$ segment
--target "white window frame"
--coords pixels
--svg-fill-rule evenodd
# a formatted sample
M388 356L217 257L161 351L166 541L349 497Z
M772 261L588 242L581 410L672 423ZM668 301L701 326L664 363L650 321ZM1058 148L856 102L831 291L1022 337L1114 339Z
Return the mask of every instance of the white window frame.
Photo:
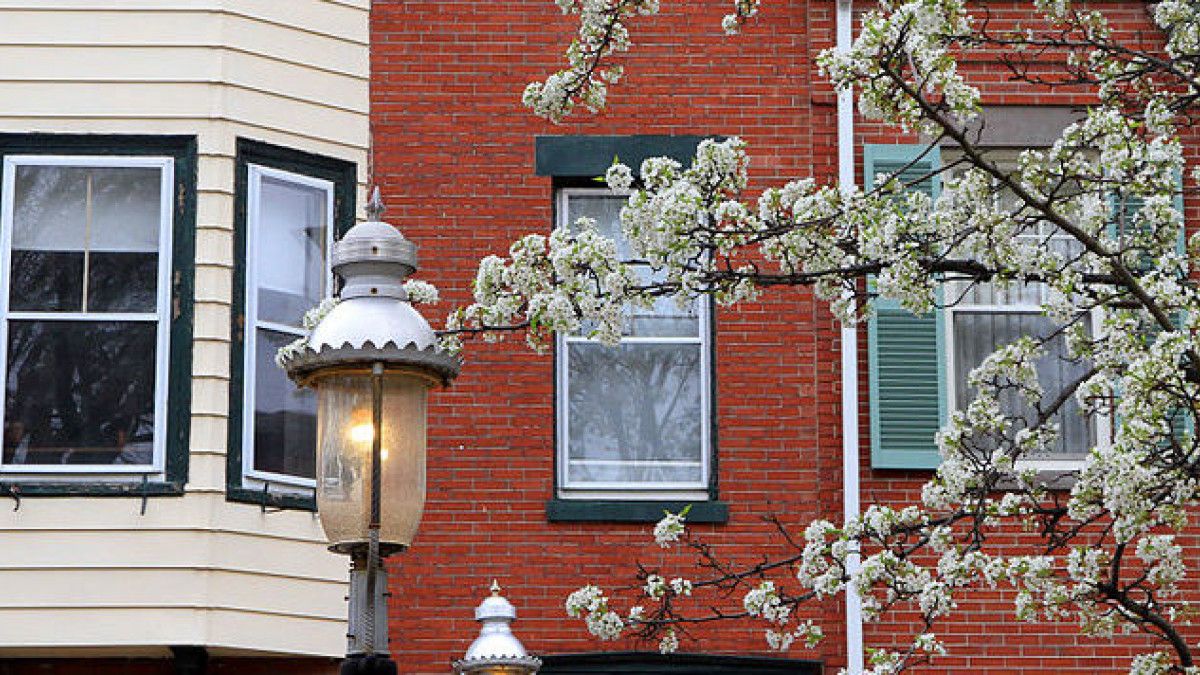
M153 459L151 464L143 465L4 464L0 455L0 473L62 477L66 474L77 474L88 477L76 479L85 481L96 475L163 475L167 437L167 395L169 391L171 276L173 249L174 158L157 156L13 155L4 158L2 194L0 198L0 329L0 393L7 389L8 324L10 320L73 320L143 322L156 324L156 344ZM15 174L18 166L52 166L106 168L160 168L160 221L155 312L85 312L9 311L9 299L13 222L15 203ZM0 416L4 408L0 399Z
M243 355L242 474L243 484L249 488L261 489L267 484L311 489L316 487L315 479L254 469L254 432L256 408L256 346L258 329L262 328L303 338L307 333L301 328L258 319L257 284L257 270L254 261L260 245L258 219L262 178L268 177L326 191L325 282L323 298L332 297L333 277L329 259L334 239L335 221L335 183L331 181L249 162L247 166L246 195L246 245L245 258L241 263L245 268L244 301L245 325Z
M713 449L712 442L712 391L711 309L707 298L699 298L698 303L698 336L694 337L622 337L621 344L698 344L700 353L701 423L701 479L693 483L591 482L573 485L569 479L568 465L569 459L568 344L596 342L585 336L557 335L555 354L556 376L556 463L558 482L557 497L564 499L601 499L634 501L663 500L709 500ZM556 193L556 228L570 227L569 198L576 196L627 196L607 188L561 188Z

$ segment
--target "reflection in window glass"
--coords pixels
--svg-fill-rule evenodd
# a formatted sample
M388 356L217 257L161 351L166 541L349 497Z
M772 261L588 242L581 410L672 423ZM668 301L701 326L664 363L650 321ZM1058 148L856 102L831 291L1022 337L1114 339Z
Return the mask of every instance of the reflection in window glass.
M110 312L153 312L156 305L156 286L161 208L161 169L144 167L81 167L33 165L16 167L11 260L10 309L19 311Z
M7 359L4 464L91 465L126 464L143 465L152 463L155 419L155 323L146 322L10 321Z
M159 268L160 247L169 243L167 209L169 160L88 158L57 160L12 157L5 164L5 179L11 181L11 221L0 224L7 233L9 259L5 321L3 447L0 463L10 469L62 472L100 466L133 470L156 467L156 440L162 421L159 356L169 318L159 297L164 272Z
M254 415L255 419L253 445L256 450L254 468L259 471L314 478L316 425L315 414L315 393L310 389L296 387L287 377L284 371L275 365L274 357L278 349L295 339L293 335L260 328L257 334L255 354L256 392Z
M566 490L646 491L651 490L702 490L707 486L709 457L708 443L707 336L699 301L682 305L673 298L660 298L652 309L627 309L622 345L613 349L588 340L586 326L578 334L559 336L560 391L558 396L560 485ZM562 194L563 226L574 228L578 217L592 218L599 233L616 240L621 258L633 258L621 231L618 213L626 200L606 190L569 190ZM648 282L659 276L647 266L639 272Z
M249 425L243 438L246 467L253 476L266 480L307 484L315 477L315 398L310 391L297 389L273 361L277 349L303 335L300 323L304 313L326 297L328 281L326 255L329 242L333 186L330 182L252 165L249 172L248 259L247 311L254 324L248 327L245 365Z

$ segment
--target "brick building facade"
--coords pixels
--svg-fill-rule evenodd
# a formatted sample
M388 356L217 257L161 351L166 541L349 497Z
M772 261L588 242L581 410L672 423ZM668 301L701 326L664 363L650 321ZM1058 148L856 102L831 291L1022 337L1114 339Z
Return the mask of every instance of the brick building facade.
M564 207L561 195L599 175L616 154L634 167L647 144L668 153L680 136L740 136L750 144L752 190L807 176L830 183L838 177L837 97L817 71L815 56L835 43L835 2L768 3L740 37L720 35L721 5L664 3L662 15L636 23L624 81L612 89L605 113L579 112L560 126L540 121L520 106L523 85L557 69L575 25L550 3L531 0L509 3L376 2L372 23L375 175L387 198L389 219L422 246L423 275L443 288L443 307L467 303L476 262L528 232L549 232ZM430 425L429 502L417 545L395 561L392 621L406 671L441 672L448 657L462 652L472 635L471 608L495 577L522 614L515 629L533 652L563 654L631 647L598 643L563 613L563 598L588 581L610 587L632 582L636 562L694 573L689 561L647 545L658 507L613 505L617 497L579 507L563 487L561 430L556 432L556 389L564 388L562 357L536 355L512 337L498 344L469 343L463 375L451 390L438 395ZM712 315L713 499L728 518L705 511L694 531L736 559L749 561L780 548L768 515L796 528L815 518L841 519L843 421L840 325L806 289L787 288ZM944 632L952 653L921 672L1033 673L1119 670L1149 642L1134 636L1102 641L1081 638L1073 625L1016 623L1008 591L970 592ZM872 445L872 433L888 438L868 398L879 375L875 338L865 326L858 332L858 451L862 502L914 503L936 460L930 439L951 375L926 362L939 383L915 396L933 396L922 447L904 447L903 439ZM997 55L961 64L982 87L992 137L998 146L1029 147L1053 138L1092 98L1080 90L1044 90L1011 81ZM855 116L853 151L858 181L884 169L884 159L907 155L918 141ZM831 674L846 665L845 609L840 600L811 605L799 617L819 619L829 636L815 651L793 646L789 658L820 660ZM760 627L695 630L700 641L684 641L681 652L768 655ZM899 646L909 637L912 616L894 615L864 628L867 647ZM1143 6L1102 2L1102 8L1129 39L1152 35ZM988 3L995 26L1029 20L1025 4ZM900 377L922 378L921 364L900 364ZM1014 532L1010 543L1016 551L1030 542Z

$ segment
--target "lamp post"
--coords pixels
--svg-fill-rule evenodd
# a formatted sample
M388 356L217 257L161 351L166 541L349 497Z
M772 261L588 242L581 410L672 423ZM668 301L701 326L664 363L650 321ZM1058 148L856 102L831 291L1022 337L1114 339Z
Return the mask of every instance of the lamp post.
M528 654L520 641L513 635L510 625L516 618L516 608L506 599L500 595L500 587L494 580L491 587L492 595L481 602L475 611L475 619L481 623L480 634L468 649L464 658L453 663L454 675L536 675L542 664L541 660Z
M438 349L435 333L408 301L403 279L417 270L416 246L381 219L383 207L377 187L367 210L368 220L352 228L332 247L332 270L343 282L338 302L314 327L305 344L281 357L282 366L297 385L313 387L317 394L317 446L316 495L320 518L332 550L351 557L348 651L340 671L344 675L394 675L397 671L387 649L386 573L382 558L408 548L418 527L425 501L426 404L429 388L450 383L461 367L457 359Z

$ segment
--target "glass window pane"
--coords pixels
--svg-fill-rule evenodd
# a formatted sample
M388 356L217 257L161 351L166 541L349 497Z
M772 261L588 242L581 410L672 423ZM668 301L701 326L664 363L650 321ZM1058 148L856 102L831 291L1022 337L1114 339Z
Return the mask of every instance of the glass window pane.
M10 321L5 402L3 460L7 464L147 465L153 463L156 325L150 322L55 321Z
M88 294L87 310L93 312L155 312L157 305L157 289L158 255L153 253L136 252L112 253L93 253L89 255Z
M625 335L644 337L678 337L697 336L699 331L698 302L693 300L682 308L674 297L657 298L651 309L629 308L626 313ZM581 217L595 218L597 232L616 241L618 254L624 260L632 259L632 253L623 235L619 217L620 211L627 200L623 196L598 194L594 195L569 195L568 200L568 226L573 229L575 220ZM638 275L647 283L665 278L662 273L656 273L648 267L641 267Z
M298 327L304 313L324 298L326 277L325 250L327 226L328 194L326 190L264 175L261 180L257 215L252 224L256 229L256 249L253 263L257 282L258 319Z
M954 315L955 385L957 407L965 409L976 393L967 383L968 374L996 349L1025 335L1047 336L1056 328L1049 318L1035 314L956 311ZM1073 396L1061 409L1057 421L1060 426L1060 436L1054 452L1029 458L1075 459L1085 456L1095 443L1094 425L1084 416ZM1045 354L1036 364L1039 380L1047 397L1047 403L1089 369L1084 362L1068 359L1064 337L1059 335L1050 340L1045 349ZM1032 419L1033 411L1029 406L1019 405L1015 396L1002 394L1001 401L1007 411Z
M92 169L92 221L88 239L90 250L94 252L131 252L154 253L158 252L162 202L161 198L162 180L161 169L156 167L104 167Z
M35 250L20 250L14 248L11 253L10 292L9 308L13 311L82 311L82 302L84 256L82 252L62 252Z
M17 166L15 170L10 295L10 308L14 310L77 311L82 310L83 266L87 204L88 169L57 166Z
M21 311L131 311L152 312L156 309L157 263L161 214L161 169L156 167L85 167L25 165L16 167L10 308Z
M274 356L279 348L294 340L296 336L268 330L260 329L256 332L255 351L255 389L253 439L253 465L255 470L309 478L315 477L316 397L311 389L296 387L274 361Z
M624 344L615 348L589 343L568 343L568 478L571 483L607 481L641 483L699 483L703 480L702 461L702 409L701 346L696 344Z

